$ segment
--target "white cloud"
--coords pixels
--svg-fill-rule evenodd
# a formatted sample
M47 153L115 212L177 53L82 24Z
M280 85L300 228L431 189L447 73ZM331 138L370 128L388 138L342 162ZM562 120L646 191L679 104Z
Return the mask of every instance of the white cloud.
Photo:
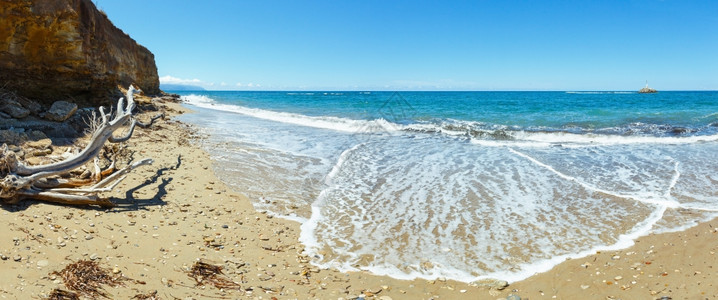
M161 83L170 84L202 84L201 80L194 78L196 79L184 79L175 77L168 75L167 75L159 78L159 79Z
M160 77L160 82L164 84L173 84L190 85L199 86L210 90L214 89L221 90L230 90L234 89L238 90L253 89L257 89L262 88L262 85L257 83L251 82L247 83L237 82L233 84L226 81L212 82L206 82L199 79L186 79L174 77L170 75Z

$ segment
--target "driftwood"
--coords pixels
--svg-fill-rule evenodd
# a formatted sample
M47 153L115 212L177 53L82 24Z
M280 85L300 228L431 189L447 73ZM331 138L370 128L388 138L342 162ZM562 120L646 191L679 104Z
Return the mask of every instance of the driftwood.
M106 142L115 143L124 142L131 137L136 126L148 127L162 114L152 118L148 124L140 122L132 116L132 111L136 106L133 96L135 90L131 85L127 92L127 101L120 97L115 114L106 113L103 107L99 108L101 118L94 131L87 146L78 154L65 160L45 165L28 166L19 161L14 152L9 150L5 143L0 150L0 201L7 203L15 203L23 199L29 198L71 205L89 205L114 206L109 200L99 197L99 193L111 191L129 172L138 167L151 164L153 159L144 159L130 164L119 170L114 170L114 162L107 170L102 171L98 164L98 156ZM91 180L66 180L64 175L94 160L95 170ZM129 126L125 133L115 137L114 132L126 126Z

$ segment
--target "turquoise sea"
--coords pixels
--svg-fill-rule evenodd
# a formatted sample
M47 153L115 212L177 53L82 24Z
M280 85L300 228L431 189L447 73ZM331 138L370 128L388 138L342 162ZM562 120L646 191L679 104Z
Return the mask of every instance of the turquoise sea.
M718 91L649 93L619 92L270 92L182 91L182 99L195 112L178 118L195 126L209 137L200 143L213 156L215 171L239 192L245 193L259 210L301 222L301 241L317 265L345 270L363 270L399 278L446 278L469 282L486 277L515 281L548 269L568 258L582 257L597 251L629 247L636 238L649 233L680 230L718 215Z

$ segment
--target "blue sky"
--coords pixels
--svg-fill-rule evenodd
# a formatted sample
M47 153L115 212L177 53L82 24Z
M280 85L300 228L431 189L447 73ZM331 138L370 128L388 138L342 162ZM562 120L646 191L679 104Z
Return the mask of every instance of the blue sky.
M718 1L663 0L607 1L318 1L243 1L95 0L95 4L107 14L113 23L154 53L162 82L191 84L217 90L636 90L648 81L649 85L660 90L718 90Z

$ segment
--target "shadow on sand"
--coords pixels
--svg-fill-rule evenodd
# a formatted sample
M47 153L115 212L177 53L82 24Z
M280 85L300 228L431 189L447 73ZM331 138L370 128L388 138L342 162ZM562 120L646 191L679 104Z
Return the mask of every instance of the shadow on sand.
M0 202L0 208L9 212L13 212L24 211L32 205L38 203L43 203L49 205L68 207L74 207L79 209L112 212L121 212L141 210L145 210L149 207L156 206L164 206L167 202L163 200L167 192L166 187L173 179L172 177L162 178L165 172L172 170L177 170L182 164L182 156L177 156L177 163L173 166L158 169L156 173L142 183L126 191L124 198L110 197L109 200L116 205L110 208L91 205L79 206L74 206L34 200L30 199L23 200L15 204L8 204ZM157 187L156 193L147 197L137 198L134 195L135 192L143 188L157 184L161 179L161 183Z

